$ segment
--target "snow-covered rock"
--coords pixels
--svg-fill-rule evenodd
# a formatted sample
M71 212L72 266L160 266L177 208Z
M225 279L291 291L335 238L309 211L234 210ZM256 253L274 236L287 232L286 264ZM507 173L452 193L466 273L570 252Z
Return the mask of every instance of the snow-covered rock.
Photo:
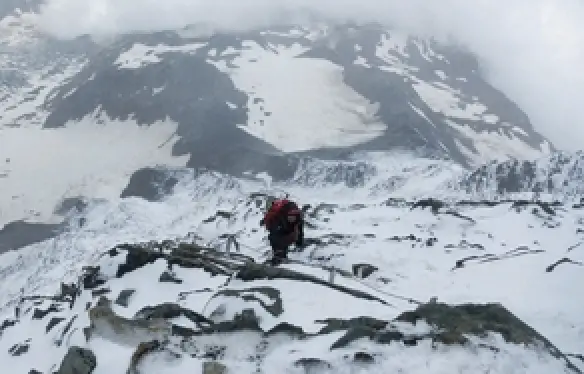
M223 370L230 372L385 372L395 370L410 373L431 371L552 372L578 373L584 322L578 288L568 286L583 282L581 241L582 219L579 209L565 204L522 201L461 201L454 203L434 199L337 202L312 195L309 187L297 200L305 204L307 247L291 251L289 261L277 267L263 264L266 257L265 233L257 227L269 195L258 190L258 183L202 173L193 185L179 179L173 194L155 202L128 197L120 207L103 202L83 214L84 223L58 238L4 255L0 273L7 290L2 293L0 360L18 373L54 371L66 363L66 355L91 367L93 353L96 364L93 374L111 372L170 373L186 371ZM227 251L226 242L231 238L235 240Z

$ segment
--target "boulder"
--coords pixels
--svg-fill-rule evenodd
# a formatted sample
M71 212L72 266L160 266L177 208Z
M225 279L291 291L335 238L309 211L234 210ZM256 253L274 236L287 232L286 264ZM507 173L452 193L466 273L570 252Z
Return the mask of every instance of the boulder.
M61 364L59 369L56 374L91 374L97 366L97 361L94 353L90 350L75 346L70 347Z

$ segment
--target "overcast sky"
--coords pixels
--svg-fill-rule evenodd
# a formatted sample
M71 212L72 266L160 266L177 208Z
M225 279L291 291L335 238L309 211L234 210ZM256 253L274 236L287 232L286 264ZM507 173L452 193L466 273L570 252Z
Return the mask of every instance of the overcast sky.
M220 29L237 30L270 25L308 10L341 21L375 21L390 24L410 33L446 37L465 46L477 55L483 68L489 72L489 80L527 113L535 127L558 147L571 150L584 148L584 45L584 0L48 0L39 21L47 32L66 38L81 34L108 35L122 32L167 29L202 22Z

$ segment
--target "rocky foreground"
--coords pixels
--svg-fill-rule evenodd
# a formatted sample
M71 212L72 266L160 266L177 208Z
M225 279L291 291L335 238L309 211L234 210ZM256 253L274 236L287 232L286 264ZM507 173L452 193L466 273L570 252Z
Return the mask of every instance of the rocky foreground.
M524 201L462 202L452 205L433 199L417 201L388 200L381 204L344 206L325 204L304 207L308 218L308 246L293 253L289 262L277 267L264 264L264 248L246 245L264 234L250 224L259 216L265 195L257 194L239 202L232 211L220 211L202 221L198 234L185 239L118 245L103 252L95 263L85 267L77 283L62 283L56 295L23 295L10 315L0 325L0 361L14 373L102 374L121 373L386 373L581 373L582 360L578 352L566 352L507 308L507 301L455 303L442 300L450 297L420 298L423 292L412 289L418 269L409 266L404 259L435 258L426 278L431 291L437 272L446 277L468 270L480 278L480 268L527 258L556 258L557 253L567 253L538 271L543 276L567 269L581 271L575 248L553 248L545 242L552 232L575 231L582 222L566 212L579 210L579 206ZM522 225L534 235L520 238L530 246L494 245L502 231L492 222ZM230 243L228 251L204 240L211 227L231 232L244 221L248 230L222 236ZM520 282L531 274L515 262L515 278L510 278L503 268L492 268L491 280ZM338 219L354 227L342 233L330 231ZM381 217L399 217L392 226L369 221ZM406 227L412 229L409 235L394 235ZM535 311L552 300L544 300L542 305L532 305ZM366 225L370 233L356 233ZM449 287L464 287L460 280ZM373 261L384 247L385 255ZM384 266L394 260L395 269ZM409 286L399 289L400 281Z

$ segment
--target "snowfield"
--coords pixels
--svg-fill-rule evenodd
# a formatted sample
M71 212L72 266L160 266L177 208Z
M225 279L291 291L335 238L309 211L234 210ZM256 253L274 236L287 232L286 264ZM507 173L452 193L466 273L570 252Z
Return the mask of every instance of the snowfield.
M170 153L175 139L176 124L168 122L139 127L131 121L104 121L104 125L97 125L91 120L82 121L57 129L43 129L39 127L20 128L0 127L0 227L9 222L24 219L30 222L54 222L63 218L53 215L54 210L64 198L83 196L98 199L115 199L127 184L132 173L143 167L161 164L172 166L185 166L188 156L174 157Z
M581 236L584 214L578 206L511 202L440 204L439 200L418 200L418 204L383 197L364 199L366 187L326 187L315 188L274 184L268 187L260 182L240 180L205 172L194 178L185 175L172 194L159 203L134 198L98 203L90 207L82 221L73 221L69 231L57 238L2 255L0 274L2 285L0 320L11 321L0 336L0 361L17 373L26 373L32 368L45 372L57 370L71 345L93 351L97 364L93 373L123 372L133 364L142 373L202 372L207 360L227 367L230 372L303 372L342 373L399 371L412 374L425 372L577 373L545 349L509 343L499 334L470 338L465 346L437 344L421 337L414 346L398 342L380 343L390 336L422 336L436 330L432 324L399 322L400 316L433 298L449 305L498 302L566 354L584 353L584 315L578 285L584 282L584 255ZM264 202L260 191L280 193L286 189L302 204L308 204L307 248L291 252L290 262L272 270L248 262L263 263L268 253L264 229L258 229ZM130 247L106 252L117 245L169 239L211 248L200 253L186 246L173 250L177 259L171 267L163 257L146 261ZM391 321L391 330L376 330L374 338L347 339L345 330L323 330L328 319L353 321L365 315L375 321ZM80 284L80 293L72 305L56 300L25 300L22 296L49 296L59 292L59 282ZM167 342L136 359L136 346L155 340ZM164 320L142 320L159 304ZM240 252L232 245L227 256L225 234L235 234ZM87 342L83 331L92 317L95 325ZM88 276L82 266L99 266L99 275ZM193 255L208 266L187 265ZM581 365L579 359L569 356L575 365ZM158 257L170 250L167 244ZM51 330L45 327L53 318Z
M222 63L214 63L220 70L229 74L236 87L248 94L249 118L247 124L241 124L240 128L286 152L293 152L332 147L347 147L363 143L380 135L388 127L376 118L377 106L370 102L343 83L343 68L325 60L298 57L309 49L297 44L288 47L281 45L273 45L268 48L263 48L255 42L244 42L241 51L234 51L238 54L231 62L233 69Z

